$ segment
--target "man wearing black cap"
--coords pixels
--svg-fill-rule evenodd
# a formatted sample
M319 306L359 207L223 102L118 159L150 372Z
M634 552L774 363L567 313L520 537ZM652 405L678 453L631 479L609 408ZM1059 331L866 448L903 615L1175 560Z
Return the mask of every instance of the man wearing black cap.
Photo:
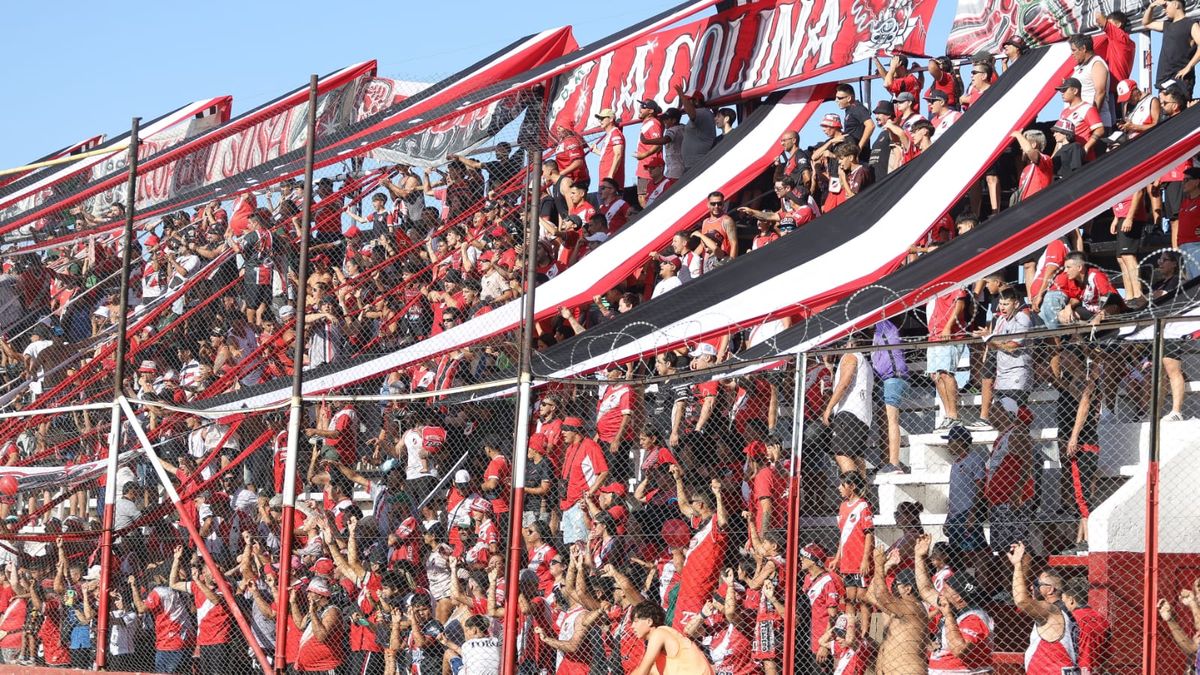
M635 153L635 158L638 163L637 173L639 202L645 207L646 186L650 178L650 168L656 165L661 166L664 162L662 146L648 144L639 140ZM657 116L661 113L661 108L658 103L650 99L639 102L638 116L642 124L639 138L652 139L662 138L663 127Z
M1005 62L1004 67L1005 71L1012 67L1019 58L1028 52L1029 48L1026 42L1022 36L1014 34L1003 42L1002 47L1005 57Z
M1144 29L1163 32L1161 49L1158 55L1158 66L1155 77L1155 84L1161 86L1173 79L1190 98L1195 84L1195 65L1200 62L1200 23L1195 19L1187 18L1184 0L1154 0L1145 9L1142 18ZM1162 17L1157 20L1152 20L1157 8L1162 8Z
M871 145L869 165L875 180L880 180L887 175L891 161L893 139L889 133L881 133ZM895 107L892 101L881 100L876 105L873 111L876 126L883 127L886 122L895 118Z
M931 547L931 536L922 534L917 540L914 551L915 577L918 593L923 601L938 608L940 616L936 647L929 657L928 664L930 671L960 673L990 672L992 665L993 639L992 635L993 623L987 613L975 605L981 590L973 578L965 572L957 572L945 580L940 592L934 588L928 570L927 558Z
M936 141L938 137L946 131L960 118L962 113L950 107L948 95L940 89L932 89L927 92L925 98L930 112L930 122L934 128L932 140Z
M1055 89L1061 92L1065 108L1060 116L1059 123L1066 122L1065 127L1074 129L1075 140L1081 144L1087 162L1095 158L1094 149L1104 132L1104 126L1099 113L1091 103L1084 101L1081 97L1083 86L1077 77L1068 77Z

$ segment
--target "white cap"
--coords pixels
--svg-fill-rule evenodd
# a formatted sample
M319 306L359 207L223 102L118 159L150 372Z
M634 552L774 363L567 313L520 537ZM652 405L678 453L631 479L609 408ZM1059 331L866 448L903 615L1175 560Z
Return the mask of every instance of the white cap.
M459 469L456 473L454 478L455 482L461 484L470 482L470 475L468 471L464 469Z
M198 516L198 520L202 521L213 516L213 511L211 506L207 504L202 504L197 508Z
M698 344L696 348L689 355L693 357L706 356L704 355L715 357L718 355L715 347L709 343L702 342Z

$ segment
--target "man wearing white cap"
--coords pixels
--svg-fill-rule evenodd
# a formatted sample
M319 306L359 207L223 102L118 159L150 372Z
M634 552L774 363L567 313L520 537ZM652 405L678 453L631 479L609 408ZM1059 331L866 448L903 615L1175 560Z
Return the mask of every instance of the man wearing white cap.
M1125 79L1116 84L1116 97L1118 104L1124 107L1123 121L1117 125L1118 129L1126 134L1129 139L1135 138L1156 125L1160 118L1162 112L1160 102L1157 97L1145 95L1135 81L1131 79Z
M617 122L616 113L610 108L604 108L595 117L601 122L602 134L590 147L591 151L599 156L599 180L610 178L617 182L618 186L625 187L625 137Z

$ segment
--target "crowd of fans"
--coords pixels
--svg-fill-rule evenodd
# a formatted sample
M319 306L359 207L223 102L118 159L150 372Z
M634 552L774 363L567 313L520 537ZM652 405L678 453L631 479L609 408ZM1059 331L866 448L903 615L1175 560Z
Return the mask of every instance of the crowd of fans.
M1190 160L1022 264L942 294L917 318L931 347L906 349L912 322L884 321L848 343L861 349L811 364L803 404L810 446L833 456L838 486L836 526L805 530L798 571L784 568L791 467L790 371L711 380L696 375L789 325L788 319L605 369L597 385L552 385L539 393L528 451L524 512L510 512L512 402L450 403L436 392L513 375L518 349L511 336L471 344L340 393L413 395L388 402L313 404L303 430L296 550L281 558L279 535L287 425L273 412L231 422L175 413L170 408L327 365L392 351L469 321L523 294L526 256L534 255L538 284L598 250L640 210L660 199L736 126L738 113L678 87L678 109L641 100L633 151L612 109L597 114L595 141L559 126L543 162L538 241L525 241L527 155L497 142L492 160L455 155L438 171L399 166L317 182L307 288L297 288L300 185L208 203L141 227L134 246L129 375L123 384L217 567L209 568L170 511L145 459L134 459L119 472L114 570L109 579L108 664L113 669L219 673L252 671L247 639L297 673L497 673L505 613L517 613L518 673L780 673L789 575L797 579L798 672L986 672L997 647L987 602L1012 604L1033 621L1026 661L1029 672L1103 671L1107 620L1088 606L1089 585L1033 563L1028 552L1040 459L1031 439L1030 395L1041 386L1057 391L1053 423L1079 524L1068 553L1085 552L1099 459L1098 423L1114 406L1102 378L1127 379L1145 408L1151 396L1140 348L1023 337L1036 328L1100 322L1170 293L1200 270L1200 170ZM782 134L778 159L765 177L733 196L712 191L701 223L683 223L670 244L611 290L538 323L537 348L554 345L805 226L925 151L1028 50L1014 37L1001 54L971 58L968 84L945 56L919 67L901 55L876 64L890 97L868 108L845 83L818 124L825 141L802 148L799 129ZM1153 2L1145 25L1164 34L1155 93L1130 80L1134 49L1120 11L1096 17L1103 35L1071 37L1075 71L1059 85L1064 107L1054 124L1024 130L956 207L910 250L921 257L1190 106L1200 31L1177 0ZM119 236L98 236L39 252L3 256L0 272L0 395L11 410L87 401L105 394L118 307ZM0 663L87 667L94 660L100 575L95 547L101 489L90 482L0 498L8 540L0 541ZM936 426L953 457L945 541L933 543L921 524L922 504L902 502L877 543L872 478L911 471L901 461L900 411L922 360L940 410ZM76 411L23 424L5 420L0 455L6 465L78 466L107 456L108 412ZM56 235L122 220L125 209L116 203L100 215L77 207L46 229ZM1182 352L1166 354L1171 420L1184 419ZM812 452L802 501L808 514L833 516L819 478ZM520 532L522 572L509 589L504 572L510 523ZM959 411L962 370L980 387L980 415L968 421ZM288 615L279 618L274 601L281 564L293 570ZM303 363L293 362L295 304L303 301L306 336ZM1119 284L1088 259L1112 238ZM1197 651L1164 600L1159 611L1183 651ZM1169 247L1149 271L1141 260L1157 236ZM276 622L287 622L287 650L275 652ZM1198 616L1199 586L1179 598ZM234 612L246 615L251 636L234 626Z

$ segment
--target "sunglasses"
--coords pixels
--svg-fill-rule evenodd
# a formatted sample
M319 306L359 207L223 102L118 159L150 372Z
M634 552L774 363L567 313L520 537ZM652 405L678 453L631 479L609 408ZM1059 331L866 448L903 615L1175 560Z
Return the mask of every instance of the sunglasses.
M980 75L986 75L989 73L986 71L973 70L971 74Z
M723 206L725 202L709 202L708 205L711 206Z

